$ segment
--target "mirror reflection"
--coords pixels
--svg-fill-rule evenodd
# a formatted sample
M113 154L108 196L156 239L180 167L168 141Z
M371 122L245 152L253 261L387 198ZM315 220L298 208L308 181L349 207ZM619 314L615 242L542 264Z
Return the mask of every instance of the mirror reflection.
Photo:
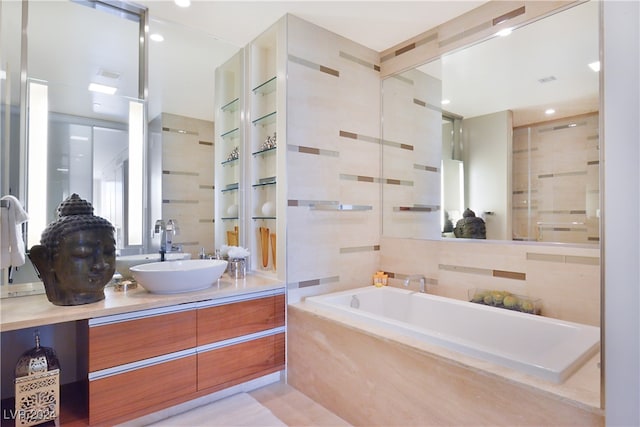
M452 230L468 208L485 222L487 239L595 244L599 242L599 197L598 110L599 106L598 45L598 5L594 2L587 2L520 28L505 36L498 36L383 80L383 158L386 181L383 190L384 200L393 203L383 211L383 233L387 236L432 239L455 236ZM438 193L434 201L424 194L425 186ZM411 149L393 148L392 142L403 144Z
M39 125L35 115L25 119L26 136L23 143L20 137L20 111L34 111L36 97L20 99L20 43L11 44L17 70L11 68L10 77L2 80L4 94L11 95L11 138L2 144L3 156L11 157L2 179L3 192L35 196L28 228L30 246L39 240L41 232L54 217L56 207L68 194L77 193L92 203L96 214L108 219L117 228L117 250L120 255L142 254L159 251L161 235L152 228L156 221L174 219L180 226L174 239L175 247L186 253L213 252L214 239L213 174L213 101L215 68L238 51L238 47L216 39L200 31L149 17L149 34L160 35L148 41L148 83L140 79L139 71L145 71L140 58L139 23L127 13L112 14L106 6L74 2L29 2L28 47L23 49L27 62L28 95L46 92L45 125ZM15 30L3 25L3 40L20 41L21 7L7 7L2 20L12 13ZM142 145L137 158L131 156L131 110L137 110ZM39 281L30 265L13 271L12 283L21 284ZM46 149L36 150L47 167L38 167L36 158L30 158L28 140L38 136L40 129L40 139L46 141ZM117 87L115 95L87 90L90 82ZM132 237L130 215L140 222L139 233ZM195 157L201 170L208 170L208 174L193 173ZM29 178L27 173L46 171L46 176ZM191 162L188 169L176 163L177 158ZM146 99L138 98L146 86L148 90ZM131 206L139 202L140 209L134 212ZM138 182L133 184L133 175L138 175ZM37 213L44 213L38 223ZM198 205L198 212L189 209ZM8 283L6 275L1 282Z

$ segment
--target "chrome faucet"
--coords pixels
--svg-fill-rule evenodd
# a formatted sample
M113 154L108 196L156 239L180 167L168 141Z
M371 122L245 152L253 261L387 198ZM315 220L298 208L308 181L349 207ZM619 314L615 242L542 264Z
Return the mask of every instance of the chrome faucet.
M419 292L424 293L426 292L426 280L424 276L425 275L416 274L414 275L409 275L405 277L404 283L403 283L405 287L409 287L411 281L414 280L419 280Z
M155 221L154 232L156 234L161 234L160 251L161 261L165 261L165 254L172 252L180 251L180 247L173 244L173 237L179 232L179 228L176 220L170 219L166 222L160 219Z

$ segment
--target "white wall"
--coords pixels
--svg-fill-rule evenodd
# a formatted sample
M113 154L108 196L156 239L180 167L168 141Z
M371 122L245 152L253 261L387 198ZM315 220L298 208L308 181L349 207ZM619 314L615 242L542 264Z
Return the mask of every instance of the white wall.
M639 313L640 253L639 246L640 232L638 211L639 205L640 158L639 147L640 89L638 81L640 77L640 33L640 3L636 1L603 1L604 35L604 63L602 68L604 79L604 238L602 243L604 251L604 316L605 396L606 424L610 426L640 426L640 320Z
M485 218L487 234L487 239L506 240L511 240L511 183L512 129L512 115L510 110L462 120L462 133L465 170L465 183L467 207L475 212L476 216L482 216L483 212L494 212Z

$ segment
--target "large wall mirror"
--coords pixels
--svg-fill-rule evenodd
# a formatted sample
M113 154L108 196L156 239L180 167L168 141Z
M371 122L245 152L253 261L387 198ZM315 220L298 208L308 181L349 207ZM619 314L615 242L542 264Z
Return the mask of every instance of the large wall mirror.
M483 219L486 228L485 239L598 245L599 241L599 71L598 2L586 2L463 49L446 54L434 61L387 78L383 82L383 154L384 186L383 234L387 236L426 239L455 238L450 226L455 226L467 208Z
M155 146L149 151L147 125L164 113L213 123L214 69L240 49L200 31L147 16L148 32L141 31L141 23L136 14L127 12L127 4L112 2L125 9L112 8L109 2L33 2L2 4L2 50L3 54L2 105L2 194L11 193L25 200L29 214L27 248L38 241L45 226L54 219L56 207L65 197L74 192L93 203L96 214L109 219L116 228L118 249L124 254L143 253L152 250L153 221L162 215L162 150ZM37 281L33 268L28 264L13 273L13 285ZM90 82L117 89L114 94L89 91ZM140 145L138 155L130 151L135 137ZM22 25L26 30L26 42L21 42ZM214 242L213 231L210 236L202 236L203 240ZM26 70L26 79L21 83L21 69ZM8 284L8 276L3 273L2 284ZM141 42L141 34L154 37ZM36 150L38 138L44 144ZM139 227L132 233L134 220ZM46 170L46 174L28 176Z

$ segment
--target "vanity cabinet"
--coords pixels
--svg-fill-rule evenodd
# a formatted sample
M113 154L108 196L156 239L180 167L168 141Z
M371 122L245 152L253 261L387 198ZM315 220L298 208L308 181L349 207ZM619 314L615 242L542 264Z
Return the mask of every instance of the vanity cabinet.
M125 421L284 369L285 363L285 297L283 289L277 289L119 315L89 319L89 423L93 425Z

